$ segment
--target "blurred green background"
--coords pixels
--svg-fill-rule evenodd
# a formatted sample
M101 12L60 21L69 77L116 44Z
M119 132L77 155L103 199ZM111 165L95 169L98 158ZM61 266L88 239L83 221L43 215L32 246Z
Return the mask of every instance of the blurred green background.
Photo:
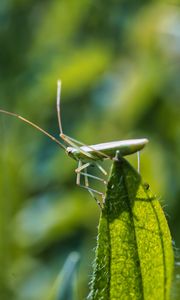
M180 171L180 107L179 103L180 89L179 77L180 73L180 8L179 1L127 1L59 0L1 0L0 5L0 107L20 114L41 126L58 138L58 127L56 113L56 80L62 78L62 115L64 132L74 138L89 144L132 138L146 137L151 141L141 154L141 174L161 200L166 214L173 238L176 255L176 262L173 293L172 299L180 299L180 260L178 256L180 244L180 189L179 185ZM0 114L0 299L32 300L45 299L71 251L76 251L81 255L76 277L76 300L82 300L87 296L96 242L97 226L100 211L96 203L85 190L78 188L75 183L75 174L76 162L66 156L58 146L40 133L16 119ZM136 168L136 154L129 159Z

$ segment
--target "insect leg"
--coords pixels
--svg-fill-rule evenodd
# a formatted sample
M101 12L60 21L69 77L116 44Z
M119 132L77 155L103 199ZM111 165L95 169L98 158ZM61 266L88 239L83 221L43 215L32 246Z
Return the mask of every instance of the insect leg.
M81 176L82 175L98 180L102 182L106 185L108 183L103 179L90 174L81 172Z
M76 184L80 186L81 186L80 177L80 176L82 173L81 172L82 170L87 168L90 164L91 163L87 163L83 165L81 160L80 159L78 163L78 167L79 168L75 169L76 174L77 172ZM84 173L83 174L84 176Z
M119 161L119 156L120 152L121 151L117 150L114 158L114 161Z
M140 151L138 151L137 154L137 170L139 174L140 172Z
M81 176L80 172L77 172L76 183L79 187L81 183L80 182L80 176ZM78 164L78 168L80 168L82 166L82 162L79 160Z
M85 177L85 185L82 185L80 180L81 176L82 175L81 170L85 169L86 170L87 166L91 164L90 163L83 165L82 166L82 161L80 160L79 159L78 168L75 170L77 174L76 183L77 185L83 188L88 190L88 191L91 195L96 201L98 205L99 205L102 209L101 204L94 194L95 193L96 193L102 196L103 198L103 193L95 190L89 187L88 179L86 171L85 172L85 174L83 174Z
M82 173L80 174L85 176L85 184L86 186L86 181L88 181L88 177L98 180L102 182L106 185L107 185L107 182L103 179L92 175L87 173L87 166L85 169L85 173L80 172ZM88 191L94 194L95 193L99 194L102 197L103 205L104 203L105 198L104 193L100 192L89 187L89 183L88 185ZM93 197L95 198L97 202L99 202L95 196ZM104 168L103 170L105 171ZM101 207L102 209L102 206Z
M95 164L101 172L105 175L107 175L107 172L105 170L99 163L95 162Z
M83 169L87 168L90 164L91 163L87 163L83 165L82 166L82 162L83 161L79 160L78 168L76 169L75 170L76 173L80 173Z
M83 173L85 180L85 186L90 194L95 200L100 208L101 210L102 208L101 203L100 202L94 194L92 190L89 188L89 184L88 177L89 174L87 174L87 168L85 168L85 173Z
M76 174L81 173L81 175L82 175L93 178L94 179L101 181L105 184L107 183L104 179L97 177L93 175L86 173L88 172L82 173L81 171L85 169L87 169L87 167L91 165L91 163L87 163L83 165L82 166L82 162L83 161L79 160L78 168L74 170L76 171L74 172L78 173ZM106 171L103 169L102 167L103 171Z

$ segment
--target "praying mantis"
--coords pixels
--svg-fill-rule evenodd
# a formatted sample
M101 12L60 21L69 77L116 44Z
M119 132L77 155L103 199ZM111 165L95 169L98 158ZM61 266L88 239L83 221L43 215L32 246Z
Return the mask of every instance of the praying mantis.
M96 201L98 205L102 208L104 203L104 193L101 192L94 189L89 186L89 178L91 178L100 181L105 185L108 183L103 178L92 175L88 173L87 168L90 166L96 166L102 174L106 176L108 174L103 167L98 163L106 159L113 160L111 161L120 159L120 157L132 154L138 152L138 171L140 171L140 160L139 151L143 149L148 142L148 138L135 139L116 141L92 145L87 145L70 137L64 133L62 128L60 103L61 97L61 82L59 79L57 82L57 114L59 129L59 136L64 143L62 143L57 139L46 131L34 123L23 117L15 113L0 109L0 113L6 114L17 118L33 127L41 132L48 137L57 144L65 151L68 156L72 158L78 162L78 166L75 170L76 176L76 183L77 185L86 189ZM84 176L84 184L81 183L81 176ZM100 201L96 195L100 195L102 197L102 201Z

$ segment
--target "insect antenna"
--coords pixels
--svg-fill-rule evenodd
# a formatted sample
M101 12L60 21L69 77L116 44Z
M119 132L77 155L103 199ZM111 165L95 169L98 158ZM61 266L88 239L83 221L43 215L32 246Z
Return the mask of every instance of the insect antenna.
M61 102L60 104L61 96L61 80L58 80L57 83L57 111L58 123L60 132L60 136L64 142L65 142L69 145L76 148L77 149L82 153L89 157L93 158L92 154L88 154L87 152L83 151L82 147L79 147L78 144L82 146L86 146L88 148L92 150L96 153L101 155L102 157L112 159L107 155L105 154L101 151L96 150L91 146L89 146L85 144L70 137L63 133L61 117L61 107L60 109Z
M66 150L66 149L65 145L64 145L57 140L56 138L40 127L34 123L19 115L5 110L0 109L0 113L3 113L8 115L13 116L17 118L26 123L35 128L41 132L55 142L62 148L65 150Z
M90 158L92 158L92 155L91 155L80 149L80 148L77 144L70 140L72 139L70 138L64 134L62 129L61 114L60 103L61 105L60 101L61 97L61 80L58 80L57 83L57 112L58 122L60 133L59 135L64 142L71 146L75 148L86 156Z
M58 80L57 83L57 113L59 128L60 132L60 136L63 135L62 125L61 118L60 106L61 92L61 80Z

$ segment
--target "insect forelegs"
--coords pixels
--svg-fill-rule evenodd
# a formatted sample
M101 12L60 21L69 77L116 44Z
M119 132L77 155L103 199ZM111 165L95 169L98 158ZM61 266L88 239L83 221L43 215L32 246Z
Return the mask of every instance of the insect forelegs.
M107 184L106 181L101 178L95 176L87 173L87 167L91 165L91 163L87 163L83 165L82 161L80 160L79 159L78 168L74 171L77 173L76 184L81 187L85 189L87 189L90 194L95 200L101 209L103 208L103 205L101 204L105 202L104 201L104 195L103 193L89 187L89 181L88 179L89 177L100 181L104 183L105 184ZM96 196L96 194L101 196L102 197L102 203L99 200ZM84 184L81 183L81 178L82 174L84 177ZM84 170L84 172L81 171Z

